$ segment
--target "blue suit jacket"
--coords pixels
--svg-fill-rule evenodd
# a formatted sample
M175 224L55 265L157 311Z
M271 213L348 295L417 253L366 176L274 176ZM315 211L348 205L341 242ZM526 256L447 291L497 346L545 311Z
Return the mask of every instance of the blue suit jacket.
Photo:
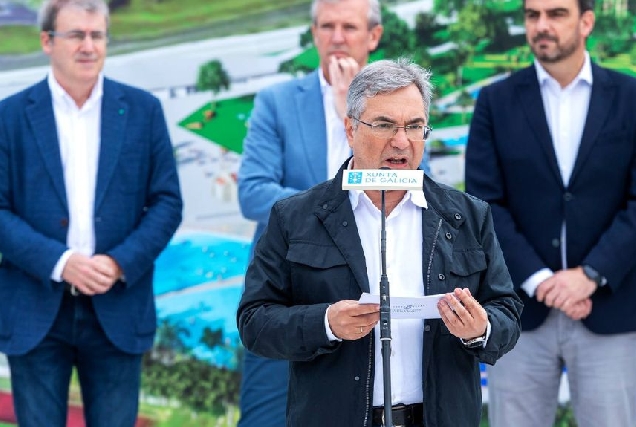
M239 200L242 213L246 218L258 222L253 243L258 241L267 223L270 211L275 202L327 180L327 145L326 122L318 69L304 77L279 84L263 89L256 97L249 124L249 130L244 143L244 151L238 178ZM426 154L420 167L428 173L428 160Z
M182 204L174 156L161 106L158 100L145 92L104 78L101 120L101 141L94 207L95 253L111 255L121 267L126 278L125 282L118 281L109 292L92 297L96 313L109 339L124 352L141 353L152 345L156 323L155 307L152 286L155 259L166 245L181 221ZM47 333L59 309L64 285L50 280L55 265L66 249L69 215L62 165L50 90L45 80L0 102L0 252L2 256L0 267L0 351L9 354L23 354L38 344Z
M604 334L636 331L636 123L634 109L636 97L636 79L592 64L593 83L588 113L579 149L569 184L565 186L560 175L534 65L482 90L478 99L470 129L466 157L466 191L491 203L495 226L513 282L517 288L532 274L543 268L561 270L560 232L564 221L567 225L567 263L569 267L589 264L608 279L608 285L594 292L592 312L583 322L592 332ZM525 330L532 330L543 322L549 311L548 307L520 291L525 304L521 322Z

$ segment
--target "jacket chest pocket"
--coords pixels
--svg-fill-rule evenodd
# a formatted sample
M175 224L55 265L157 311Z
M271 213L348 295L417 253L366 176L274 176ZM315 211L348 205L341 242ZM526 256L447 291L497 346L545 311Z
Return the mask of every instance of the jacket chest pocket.
M360 288L356 286L350 269L344 257L336 247L318 245L306 242L291 242L286 257L290 264L291 283L294 301L301 304L311 304L327 302L334 302L344 299L358 299L360 295ZM356 287L358 292L353 292Z
M487 269L487 265L485 253L479 248L474 250L460 251L453 252L453 256L452 263L450 267L450 282L449 284L451 289L458 288L468 288L473 295L476 295L482 274Z

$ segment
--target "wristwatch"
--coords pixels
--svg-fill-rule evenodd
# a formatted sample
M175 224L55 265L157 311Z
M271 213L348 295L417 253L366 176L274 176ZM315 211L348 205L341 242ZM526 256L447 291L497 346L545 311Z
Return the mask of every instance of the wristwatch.
M486 330L483 335L475 338L465 340L461 338L460 339L460 340L465 347L472 349L479 348L483 347L486 340L486 338L487 330Z
M595 269L588 265L583 265L582 268L583 273L585 274L587 278L596 283L597 287L601 287L602 286L606 283L606 279L597 271Z

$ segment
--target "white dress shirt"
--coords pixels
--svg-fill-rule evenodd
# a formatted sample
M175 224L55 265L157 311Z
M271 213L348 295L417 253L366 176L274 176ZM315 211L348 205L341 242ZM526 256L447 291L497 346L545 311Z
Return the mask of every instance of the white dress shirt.
M326 120L327 148L327 179L332 179L336 174L346 159L350 157L351 151L346 137L343 120L338 115L335 108L334 103L333 89L326 80L322 71L318 71L323 99L323 106Z
M564 88L535 60L535 65L545 112L552 139L557 160L564 186L567 188L579 149L588 111L592 87L592 71L589 55L586 51L584 63L580 71L573 81ZM550 269L545 268L530 276L521 286L528 295L533 297L539 284L554 274ZM561 232L560 241L562 264L563 269L568 268L566 254L567 243L566 236L567 228L564 221Z
M67 242L68 249L58 261L51 276L54 281L62 281L62 272L69 257L75 252L89 256L93 255L95 248L94 226L93 222L95 193L100 144L100 131L101 103L103 91L103 75L99 76L90 96L80 109L75 102L59 84L51 71L48 76L48 83L51 91L65 184L69 213Z
M416 297L425 295L422 271L422 222L421 209L428 206L422 191L409 191L386 220L386 263L391 295ZM391 319L391 348L392 404L402 403L407 404L423 402L422 378L423 336L424 321L415 319ZM380 239L380 212L363 191L348 191L358 230L367 230L360 233L370 287L370 293L380 295L379 285L381 272ZM384 406L383 371L383 360L380 344L375 346L375 357L373 395L373 406ZM325 313L325 329L330 340L337 340L330 327ZM377 324L373 331L376 343L380 343L380 328Z

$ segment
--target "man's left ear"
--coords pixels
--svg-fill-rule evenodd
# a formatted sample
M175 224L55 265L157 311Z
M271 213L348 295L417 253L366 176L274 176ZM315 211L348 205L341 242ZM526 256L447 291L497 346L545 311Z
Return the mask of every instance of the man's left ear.
M594 27L595 21L595 15L592 10L588 10L582 14L581 19L581 31L582 35L586 38L590 35Z
M351 147L353 139L353 130L354 132L353 125L353 121L350 117L346 116L344 119L344 124L345 132L348 142L349 146Z
M50 53L52 40L48 32L42 31L40 33L40 41L43 52L48 55Z
M383 33L383 26L379 24L378 24L370 30L368 49L370 53L371 52L374 51L377 47Z

